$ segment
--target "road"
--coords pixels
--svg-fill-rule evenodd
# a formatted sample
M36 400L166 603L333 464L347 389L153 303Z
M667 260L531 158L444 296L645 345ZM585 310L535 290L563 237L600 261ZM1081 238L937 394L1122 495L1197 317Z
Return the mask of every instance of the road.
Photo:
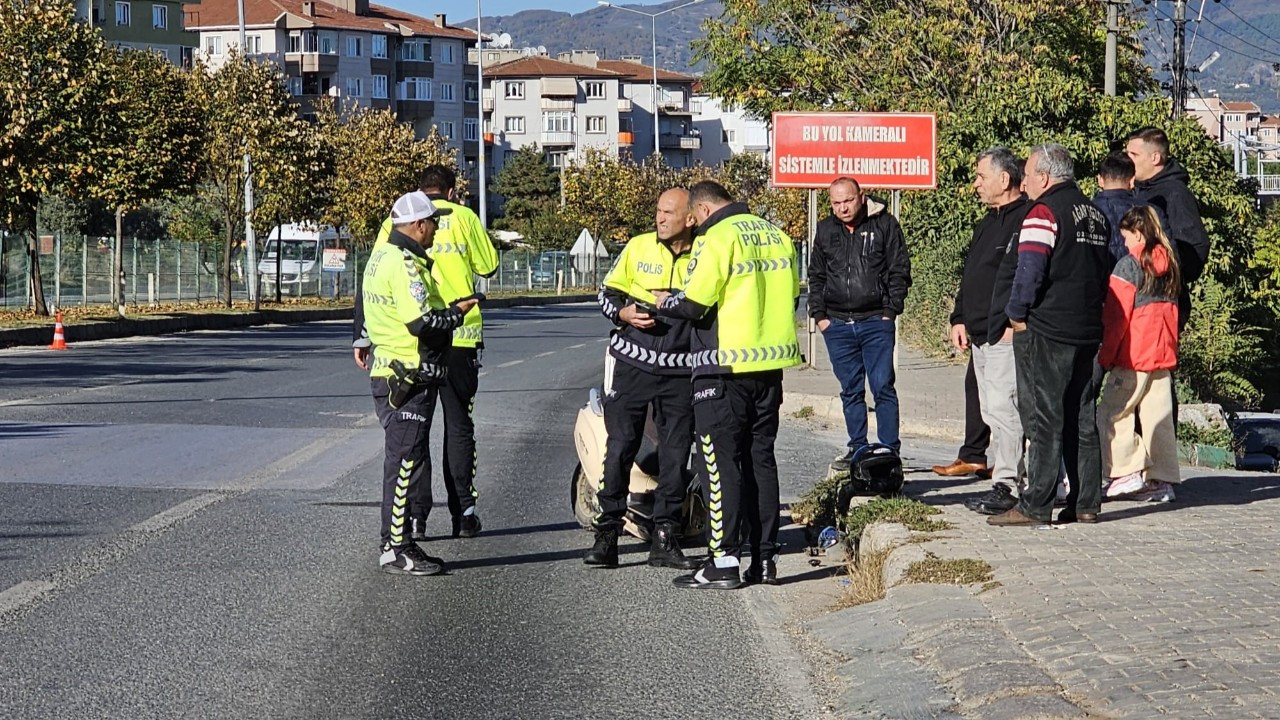
M565 718L694 717L795 718L821 716L804 665L777 627L768 587L728 593L681 591L670 586L671 571L648 568L639 542L623 545L623 569L586 569L579 560L591 537L573 523L567 497L575 459L571 435L574 413L600 378L607 322L590 306L492 310L476 413L481 465L477 483L485 532L475 540L448 540L449 519L438 471L429 551L450 561L448 575L425 578L387 576L376 568L382 442L364 377L350 361L348 325L329 323L76 344L68 351L0 350L0 678L0 718ZM803 434L788 429L779 450L790 495L830 457L805 452Z

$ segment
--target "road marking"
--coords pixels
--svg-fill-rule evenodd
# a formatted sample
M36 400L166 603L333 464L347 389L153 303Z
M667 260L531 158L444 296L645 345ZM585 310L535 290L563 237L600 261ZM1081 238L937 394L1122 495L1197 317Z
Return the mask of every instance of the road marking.
M488 373L487 371L483 371L479 373L477 377L481 378L485 377Z
M158 532L168 528L195 514L202 509L222 500L227 497L227 493L211 492L190 499L171 507L127 528L124 533L140 533L145 534Z
M22 609L26 605L35 603L46 593L56 588L56 584L46 581L23 581L7 589L0 593L0 617Z
M533 357L537 358L541 358L550 356L556 354L556 351L549 351L547 352L543 352Z
M525 359L516 360L510 361L506 363L500 364L495 367L499 368L505 368L514 366L523 363Z
M567 349L578 349L582 348L586 346L586 343L578 343L580 344L573 345L568 347Z

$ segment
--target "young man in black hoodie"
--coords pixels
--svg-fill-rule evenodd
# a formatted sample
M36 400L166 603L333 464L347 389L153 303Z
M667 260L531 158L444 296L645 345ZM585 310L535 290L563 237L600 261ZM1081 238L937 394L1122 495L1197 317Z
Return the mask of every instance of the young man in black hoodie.
M1169 154L1169 141L1164 131L1154 127L1147 127L1130 134L1125 151L1135 166L1135 193L1140 200L1155 207L1163 216L1165 227L1178 252L1183 283L1179 298L1179 330L1185 329L1191 308L1189 288L1200 276L1206 264L1210 249L1210 242L1204 227L1197 202L1188 185L1189 174Z

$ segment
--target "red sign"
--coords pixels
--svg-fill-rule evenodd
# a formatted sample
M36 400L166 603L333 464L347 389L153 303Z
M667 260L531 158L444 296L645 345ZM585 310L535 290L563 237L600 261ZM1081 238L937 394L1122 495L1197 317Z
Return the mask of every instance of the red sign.
M779 187L824 188L839 177L853 177L865 188L910 189L932 189L937 187L936 116L929 113L790 112L773 114L773 153L772 186Z

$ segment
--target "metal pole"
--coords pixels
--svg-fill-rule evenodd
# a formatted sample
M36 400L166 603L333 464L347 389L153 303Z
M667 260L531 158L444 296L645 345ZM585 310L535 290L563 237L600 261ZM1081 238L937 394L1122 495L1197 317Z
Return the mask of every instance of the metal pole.
M901 320L900 316L895 316L894 320L895 328L895 339L893 353L893 364L895 376L899 368L899 346L900 328ZM901 190L892 190L891 201L891 213L896 220L900 220L901 210Z
M131 276L132 274L132 300L133 304L137 305L138 279L138 241L136 235L133 240L132 247Z
M651 17L651 31L653 66L653 74L652 72L653 83L652 87L654 107L654 113L653 117L654 121L654 155L660 156L659 129L659 91L657 73L656 24L656 14Z
M1112 0L1106 0L1107 5L1106 28L1105 67L1104 92L1108 96L1116 96L1117 57L1118 11L1116 2Z
M82 306L88 306L88 290L87 245L88 237L82 237Z
M61 307L61 249L61 234L54 235L55 251L55 307Z
M487 180L485 138L485 121L483 97L483 74L484 64L483 43L481 29L481 0L477 0L476 30L477 36L477 70L478 86L477 90L478 120L478 156L479 172L478 176L479 210L479 218L483 227L487 230Z
M246 263L246 282L249 299L257 310L256 263L256 243L252 223L252 216L254 207L252 177L252 165L250 153L247 144L243 157L244 182L245 240L247 248ZM247 48L245 21L244 0L238 0L239 26L239 40L240 50L247 60L246 52Z
M1187 93L1186 49L1185 42L1186 10L1186 0L1175 0L1174 25L1174 41L1172 71L1172 116L1176 118L1184 113Z
M195 247L196 251L195 256L196 261L195 266L195 289L196 303L199 304L201 300L200 285L200 270L202 266L202 256L200 242L196 241Z
M176 280L177 302L181 303L182 299L182 265L181 260L183 247L179 243L176 248Z
M806 259L807 263L811 262L816 235L817 219L817 189L810 189L808 195L808 236L806 240L808 254ZM808 367L816 370L817 338L818 333L816 321L811 317L807 320L807 347Z

